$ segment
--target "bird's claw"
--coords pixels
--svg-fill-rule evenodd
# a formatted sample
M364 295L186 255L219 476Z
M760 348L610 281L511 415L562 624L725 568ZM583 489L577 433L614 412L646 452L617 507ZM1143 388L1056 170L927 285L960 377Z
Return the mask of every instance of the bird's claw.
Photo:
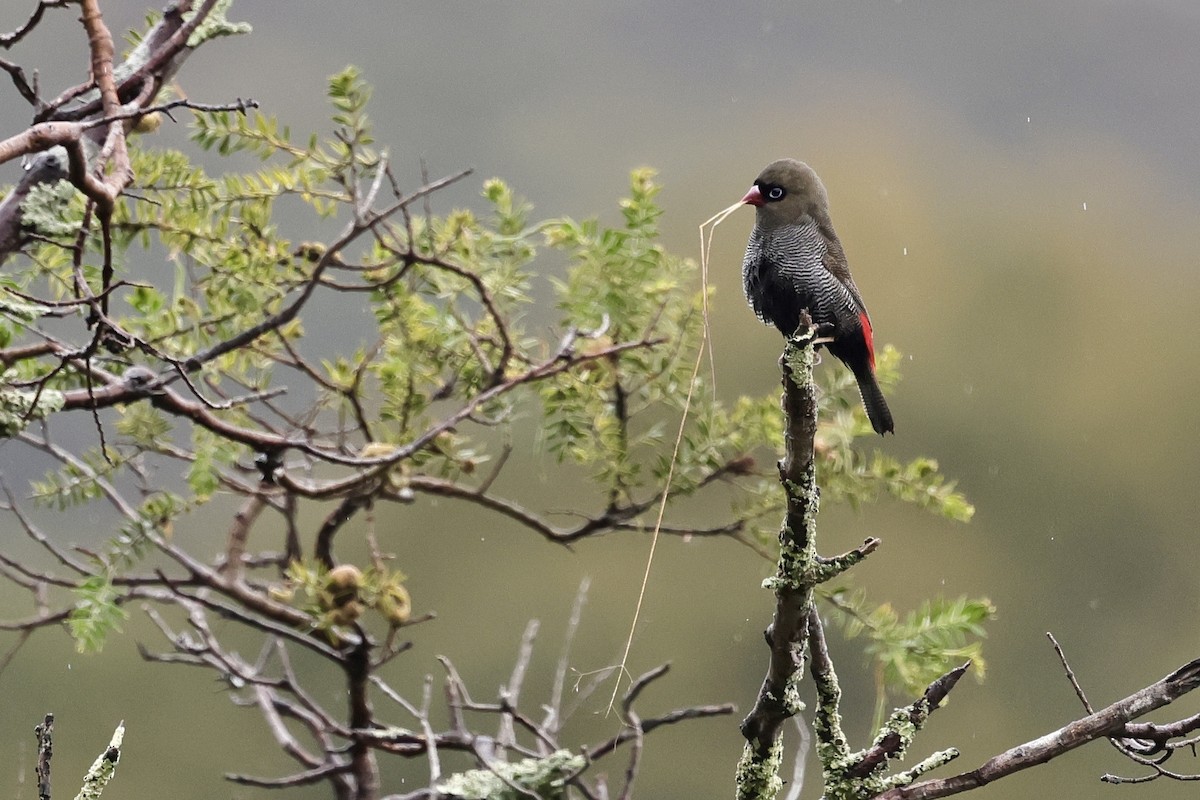
M814 347L825 344L833 343L835 340L834 331L835 333L835 324L826 322L824 323L815 323L813 327L814 338L811 340Z

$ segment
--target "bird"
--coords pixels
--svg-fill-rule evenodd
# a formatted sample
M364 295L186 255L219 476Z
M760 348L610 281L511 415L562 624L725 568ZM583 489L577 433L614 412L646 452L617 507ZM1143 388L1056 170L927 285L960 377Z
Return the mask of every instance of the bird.
M786 337L791 337L799 326L801 310L807 309L829 351L850 369L856 379L868 418L876 434L894 432L893 418L875 375L875 360L872 324L860 292L849 271L846 253L831 223L827 191L815 171L806 163L793 159L779 159L764 168L740 202L755 207L756 221L750 236L743 261L743 287L748 302L760 320L773 325Z

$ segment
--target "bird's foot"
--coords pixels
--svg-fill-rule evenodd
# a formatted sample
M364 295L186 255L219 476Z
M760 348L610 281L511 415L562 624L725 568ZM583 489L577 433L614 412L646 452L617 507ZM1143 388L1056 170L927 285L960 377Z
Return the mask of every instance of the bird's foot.
M833 343L835 340L834 335L834 325L831 323L814 324L814 330L815 336L811 343L816 347L820 345Z

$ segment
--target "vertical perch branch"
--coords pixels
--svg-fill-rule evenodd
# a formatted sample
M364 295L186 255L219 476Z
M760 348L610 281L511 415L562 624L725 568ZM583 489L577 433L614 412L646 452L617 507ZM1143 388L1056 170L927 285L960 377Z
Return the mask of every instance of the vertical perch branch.
M808 610L812 601L812 587L802 580L804 560L810 561L815 548L813 539L818 502L812 458L816 423L816 400L812 377L813 350L811 326L806 318L800 326L809 330L787 342L780 364L783 377L782 407L786 418L784 457L779 462L780 479L787 494L787 515L779 534L780 554L776 575L766 582L775 590L777 602L773 619L765 634L771 652L766 676L753 709L742 723L741 730L747 741L747 754L760 763L768 759L785 721L801 709L794 684L804 667Z
M903 758L930 713L936 709L969 666L969 662L943 675L909 706L896 710L878 731L870 748L852 752L840 720L841 689L825 641L823 625L813 601L815 587L852 567L877 548L880 540L868 537L859 547L829 559L817 554L816 523L820 492L815 479L814 442L817 425L817 392L813 379L816 329L804 311L797 332L787 341L780 364L783 377L784 455L779 464L780 480L786 495L786 517L779 533L780 553L776 574L763 583L776 594L774 618L765 633L770 655L766 675L754 706L740 726L747 743L737 769L736 800L773 800L783 783L779 773L783 755L782 730L785 722L803 708L797 687L808 661L818 703L812 719L825 796L831 800L869 797L912 783L917 777L957 757L954 748L937 752L907 770L887 775L888 761Z
M816 553L816 517L819 506L819 489L816 484L813 446L817 423L817 392L813 379L816 331L807 312L802 312L797 333L787 341L780 363L783 380L782 410L785 416L785 453L779 464L780 480L787 497L787 513L779 534L780 554L776 575L763 583L777 595L774 617L765 634L770 653L767 672L752 710L740 725L747 742L737 772L737 800L766 800L774 797L782 785L779 770L783 752L781 734L784 723L802 708L797 689L805 665L810 618L817 619L813 609L813 588L855 564L876 547L879 540L869 539L863 546L840 557L825 560Z

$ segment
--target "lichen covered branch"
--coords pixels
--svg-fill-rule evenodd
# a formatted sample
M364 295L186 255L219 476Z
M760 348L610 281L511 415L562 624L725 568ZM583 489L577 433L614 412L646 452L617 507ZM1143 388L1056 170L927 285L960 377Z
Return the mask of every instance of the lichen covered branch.
M824 644L820 622L813 605L813 588L849 568L875 549L879 541L872 539L852 552L829 560L818 555L816 545L816 518L819 507L819 489L815 482L814 441L817 424L817 392L813 379L816 330L804 313L797 334L788 340L780 364L783 375L782 409L785 417L785 453L779 464L780 481L786 494L786 517L779 534L780 554L776 574L764 584L775 591L776 605L773 619L765 634L770 653L766 675L753 708L740 725L747 742L737 772L737 797L741 800L757 800L774 797L783 784L778 774L782 760L782 730L784 723L803 707L796 687L802 676L808 650L813 647L813 673L823 699L816 727L819 752L826 751L821 760L845 766L848 747L840 728L837 706L840 693Z
M930 712L936 709L968 667L963 665L931 684L921 698L890 716L868 749L853 753L842 727L840 712L841 690L826 643L823 624L813 604L814 588L851 568L876 549L880 540L871 537L858 547L830 559L817 553L816 524L820 492L815 480L814 451L818 404L813 378L815 329L805 312L796 334L788 340L780 362L783 378L782 408L785 418L785 453L779 464L780 480L786 495L787 515L779 535L780 553L776 574L764 583L776 593L776 609L765 638L771 651L766 675L754 706L740 727L747 741L737 772L738 800L766 800L775 796L783 784L779 774L783 754L782 731L784 723L802 708L797 687L807 660L819 702L812 718L817 754L822 766L825 793L828 798L865 797L908 782L958 755L950 749L934 755L907 771L888 776L883 773L889 760L903 757Z

